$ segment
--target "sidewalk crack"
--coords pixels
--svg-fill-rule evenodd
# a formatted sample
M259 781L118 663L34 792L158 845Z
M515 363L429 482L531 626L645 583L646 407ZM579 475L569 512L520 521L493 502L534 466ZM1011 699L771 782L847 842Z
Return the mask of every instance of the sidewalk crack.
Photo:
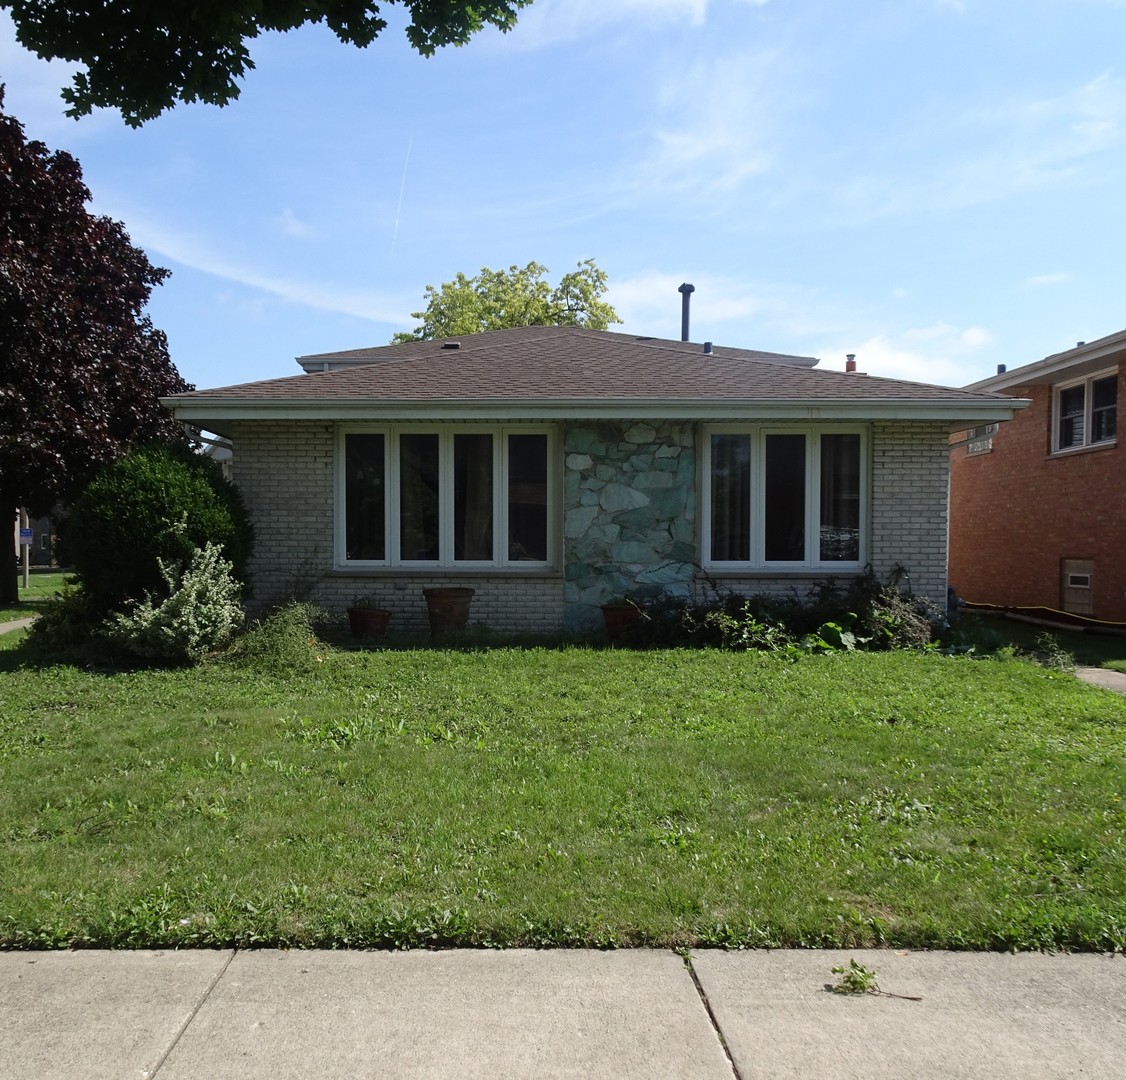
M154 1067L147 1074L149 1080L153 1080L158 1074L178 1044L184 1034L225 974L239 950L235 948L230 953L225 962L209 984Z
M735 1080L745 1080L734 1059L727 1041L706 993L694 967L689 953L685 950L682 954L684 962L713 1029L731 1069L732 1074Z

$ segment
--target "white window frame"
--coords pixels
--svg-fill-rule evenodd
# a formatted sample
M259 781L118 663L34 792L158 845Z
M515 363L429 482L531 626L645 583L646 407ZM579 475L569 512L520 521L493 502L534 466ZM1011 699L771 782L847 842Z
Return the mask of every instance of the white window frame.
M338 427L335 459L335 565L337 569L396 568L407 570L479 570L483 569L538 570L555 567L557 552L557 438L555 428L549 425L411 424L351 424ZM493 439L493 535L497 557L491 560L454 560L454 439L456 435L492 435ZM404 560L400 554L400 439L401 435L437 435L439 442L439 558L435 560ZM384 437L385 498L384 511L385 558L381 560L347 559L346 496L346 438L355 434L378 434ZM509 529L509 465L508 440L510 435L542 435L546 437L547 473L547 558L543 560L513 560L506 554Z
M1116 445L1116 437L1092 441L1090 437L1093 427L1093 383L1109 378L1117 379L1118 375L1117 368L1111 368L1081 378L1053 385L1051 417L1051 439L1052 453L1064 454L1094 447L1111 447ZM1083 442L1066 446L1060 446L1060 428L1062 417L1060 400L1063 392L1080 386L1084 388Z
M712 424L702 426L700 452L701 502L700 509L702 565L707 569L721 572L758 571L798 571L845 572L862 569L869 561L869 538L871 526L870 492L871 488L870 431L865 425L787 426ZM797 561L765 561L766 528L765 515L765 442L768 435L802 435L806 437L805 472L805 558ZM821 560L820 555L821 435L860 435L860 520L859 557L855 560ZM750 559L719 561L711 559L712 543L712 480L711 451L712 435L735 434L750 436L751 458Z

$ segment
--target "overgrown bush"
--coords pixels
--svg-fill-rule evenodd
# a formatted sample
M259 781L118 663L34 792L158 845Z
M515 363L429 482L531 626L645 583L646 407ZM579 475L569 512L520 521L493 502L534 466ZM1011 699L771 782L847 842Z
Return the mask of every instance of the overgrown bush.
M702 604L669 597L640 602L642 617L629 631L627 641L642 646L691 645L798 653L842 650L916 648L928 646L945 623L944 613L924 598L913 597L905 586L906 575L899 569L884 583L869 571L842 584L830 578L815 585L806 596L793 590L786 596L744 596L723 589L708 578L709 596Z
M228 661L241 666L251 666L268 670L310 669L319 665L330 650L319 638L317 629L328 617L312 604L293 601L273 611L255 623L236 639L225 656Z
M196 663L210 652L227 644L244 619L240 599L241 586L233 579L231 564L222 558L218 545L208 543L201 549L197 549L185 569L158 560L166 595L147 595L125 612L114 612L99 630L99 636L113 646L145 659L183 663Z
M36 656L62 658L68 658L89 640L92 627L100 618L93 612L88 595L68 580L60 591L40 605L38 616L28 629L26 642L29 650Z
M60 527L61 557L74 568L93 608L102 612L124 611L130 603L167 591L161 566L187 567L195 551L210 542L220 548L237 581L246 584L246 568L253 544L253 530L239 493L213 460L183 447L161 444L139 449L101 472L73 505Z

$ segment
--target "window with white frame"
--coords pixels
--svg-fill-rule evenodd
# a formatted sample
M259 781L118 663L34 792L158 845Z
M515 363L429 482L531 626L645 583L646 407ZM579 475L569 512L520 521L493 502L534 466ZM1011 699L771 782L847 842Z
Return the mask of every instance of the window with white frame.
M1082 381L1056 386L1054 400L1053 450L1060 451L1112 442L1116 439L1117 371L1098 373Z
M337 538L338 562L343 565L429 566L467 567L546 566L550 564L553 509L552 431L544 428L452 427L355 428L341 432L338 461Z
M705 564L718 568L849 568L862 566L866 560L867 510L867 433L862 429L741 428L725 426L706 429L703 444L703 535Z

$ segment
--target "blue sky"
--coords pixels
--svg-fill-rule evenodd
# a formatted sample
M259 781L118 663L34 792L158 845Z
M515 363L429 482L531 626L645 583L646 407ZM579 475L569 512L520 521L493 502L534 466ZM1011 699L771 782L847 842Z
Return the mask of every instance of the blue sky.
M70 121L58 96L67 68L41 62L15 45L10 21L0 12L0 68L8 108L33 136L80 159L98 211L119 219L155 262L174 272L149 305L183 376L202 388L296 373L296 355L387 343L422 304L424 288L479 269L540 261L557 277L590 256L606 271L625 332L679 337L681 281L694 282L692 338L816 357L838 368L851 351L867 372L957 386L1122 328L1126 230L1126 0L553 0L536 0L509 35L486 31L466 46L423 59L409 49L394 8L389 29L366 51L355 50L319 27L258 39L240 99L226 109L183 105L133 132L111 111Z

